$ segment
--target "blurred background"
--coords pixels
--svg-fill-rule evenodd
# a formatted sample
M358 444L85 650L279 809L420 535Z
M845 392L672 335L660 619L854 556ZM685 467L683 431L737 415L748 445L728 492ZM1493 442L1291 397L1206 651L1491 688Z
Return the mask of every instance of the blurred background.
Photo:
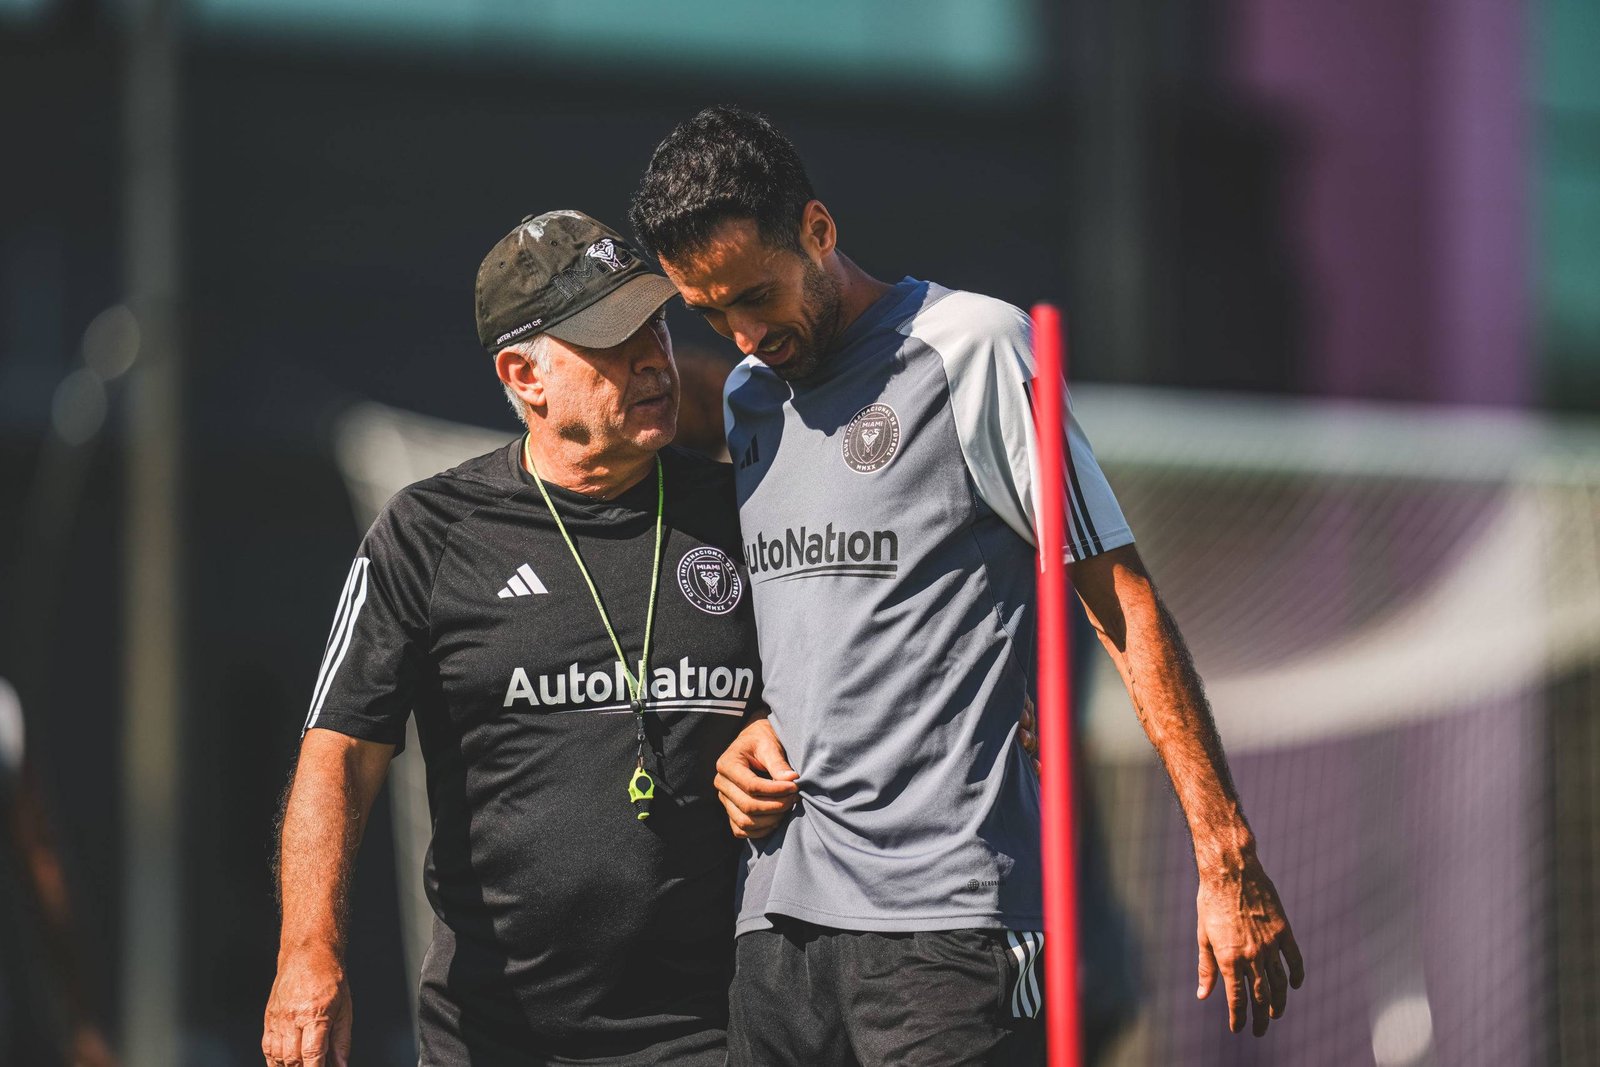
M853 259L883 279L910 274L1014 301L1058 300L1070 315L1075 403L1205 675L1246 805L1308 961L1309 981L1264 1040L1228 1036L1221 1003L1194 1004L1193 865L1177 808L1115 680L1097 663L1082 680L1089 778L1085 991L1099 1064L1477 1065L1600 1063L1600 5L1587 0L824 0L792 5L577 0L0 0L0 679L0 1063L253 1064L276 954L271 831L339 586L365 521L391 491L516 431L472 327L470 286L482 254L525 213L574 206L622 227L628 198L657 140L700 106L727 101L766 112L796 143ZM418 758L412 746L366 837L354 891L350 949L358 1064L414 1063L407 969L415 951ZM680 312L673 335L709 397L732 359L729 345ZM702 399L696 444L717 450L715 403Z

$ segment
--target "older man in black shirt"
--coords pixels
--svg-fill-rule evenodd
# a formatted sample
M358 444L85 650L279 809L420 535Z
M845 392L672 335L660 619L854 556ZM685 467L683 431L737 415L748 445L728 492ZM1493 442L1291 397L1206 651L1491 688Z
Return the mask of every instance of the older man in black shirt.
M529 217L497 244L478 273L478 334L528 431L523 438L397 493L368 532L345 581L313 696L281 836L282 943L261 1046L269 1064L317 1066L349 1060L350 998L343 971L345 888L369 807L415 713L427 774L434 833L423 876L436 920L420 988L420 1063L432 1067L585 1063L721 1065L732 959L733 840L712 785L715 761L761 696L757 655L729 468L672 448L680 389L661 308L675 292L621 237L575 211Z

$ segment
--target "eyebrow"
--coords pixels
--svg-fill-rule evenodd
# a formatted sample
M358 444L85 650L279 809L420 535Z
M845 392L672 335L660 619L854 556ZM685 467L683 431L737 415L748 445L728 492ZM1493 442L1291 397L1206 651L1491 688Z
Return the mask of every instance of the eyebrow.
M761 290L770 286L771 281L762 281L750 286L723 303L723 307L730 307L735 306L745 301ZM690 311L701 312L720 309L713 306L695 304L686 300L683 305Z

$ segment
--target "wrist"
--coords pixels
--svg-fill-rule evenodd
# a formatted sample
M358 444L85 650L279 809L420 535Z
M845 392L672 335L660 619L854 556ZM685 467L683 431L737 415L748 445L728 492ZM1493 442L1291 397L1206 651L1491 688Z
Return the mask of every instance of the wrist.
M308 966L317 969L330 969L342 973L342 947L324 938L305 938L292 940L286 939L280 943L277 961L280 971L288 965Z
M1193 832L1194 850L1197 871L1202 879L1224 879L1236 876L1256 862L1256 843L1253 833L1240 816L1221 825L1211 825Z

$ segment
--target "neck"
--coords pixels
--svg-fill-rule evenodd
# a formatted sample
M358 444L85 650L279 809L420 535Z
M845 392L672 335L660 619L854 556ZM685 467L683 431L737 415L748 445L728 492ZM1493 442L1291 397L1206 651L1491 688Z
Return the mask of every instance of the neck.
M846 330L870 307L894 286L869 275L841 252L835 252L838 263L836 277L840 284L842 302L839 330Z
M525 468L549 484L601 500L609 500L638 484L655 467L655 453L624 459L588 451L572 442L564 440L549 441L542 435L529 432L521 460Z

